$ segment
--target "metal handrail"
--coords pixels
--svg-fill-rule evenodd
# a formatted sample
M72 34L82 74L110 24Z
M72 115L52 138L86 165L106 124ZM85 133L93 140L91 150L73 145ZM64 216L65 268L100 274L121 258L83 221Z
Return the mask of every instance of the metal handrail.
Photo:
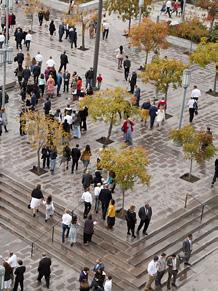
M48 231L46 231L42 233L38 238L33 241L32 240L31 247L31 259L33 255L34 247L35 243L41 239L44 234L48 233ZM53 224L49 230L50 233L51 230L51 238L53 244L54 241L54 230L55 226L61 222L62 220L62 218L60 219L56 222ZM77 206L73 208L71 212L72 213L84 202L80 202L80 203L76 205Z
M210 209L210 207L205 203L203 203L194 196L190 194L186 194L185 203L184 208L187 208L188 198L188 197L192 197L192 199L196 200L201 206L201 212L200 221L201 223L203 218L205 207L206 207L211 210L213 213L213 209Z

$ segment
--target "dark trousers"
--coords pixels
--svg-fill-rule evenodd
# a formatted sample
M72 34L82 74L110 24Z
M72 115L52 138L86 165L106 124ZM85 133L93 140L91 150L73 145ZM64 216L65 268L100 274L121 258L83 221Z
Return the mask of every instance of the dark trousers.
M16 42L16 46L17 50L19 47L22 51L22 43L20 42Z
M47 168L49 168L50 162L50 158L48 157L43 157L43 170L47 164Z
M15 278L15 282L14 286L13 291L17 291L19 285L20 283L20 290L23 291L23 280L18 280L20 279Z
M130 225L127 221L127 229L129 234L131 230L132 236L136 235L135 234L135 223L134 226L131 222Z
M38 84L38 80L39 76L38 75L34 75L34 83L37 84Z
M108 205L104 203L102 203L102 216L103 220L105 220L108 207Z
M38 276L37 281L41 282L42 277L44 276L45 278L46 283L46 287L49 288L50 278L50 274L46 274L39 272Z
M169 18L171 18L170 7L167 7L166 13L168 14Z
M215 171L212 182L213 185L216 181L217 175L217 174Z
M64 82L64 87L63 92L65 92L65 89L68 94L69 90L69 82Z
M28 52L30 48L30 40L29 40L25 41L25 42L27 50Z
M193 108L189 108L189 122L192 123L194 116L195 109Z
M191 252L185 252L184 255L183 260L185 264L188 263L191 255Z
M84 216L83 214L84 218L87 218L89 211L90 213L91 207L91 203L89 202L84 202L84 207L85 205L84 212Z
M130 91L133 95L134 91L135 83L130 83Z
M81 124L80 125L81 129L84 129L82 130L87 131L87 128L86 119L82 119L84 120L81 120Z
M155 118L157 116L150 116L150 129L152 129L154 124Z
M76 170L78 170L78 159L73 159L72 162L72 174L74 171L75 166L76 166Z
M155 281L155 285L157 286L161 286L161 280L165 272L166 271L157 271L157 273Z
M129 68L125 68L124 71L125 80L127 81L128 80L129 72Z
M76 49L77 47L77 41L75 40L73 41L71 41L71 47L72 49L74 45Z
M141 220L137 230L138 233L143 226L144 224L143 233L146 233L148 226L149 226L150 220L146 218L145 220Z
M103 32L103 40L108 38L109 30L110 29L104 29Z
M172 279L172 285L175 285L177 276L178 270L168 270L168 277L167 284L167 288L170 289L171 285L171 277Z
M84 244L88 242L91 242L92 236L92 234L88 234L84 232L83 237Z
M65 62L64 64L62 63L59 68L59 71L57 72L60 72L64 66L64 71L66 71L66 68L67 64Z
M41 90L42 97L44 95L45 87L45 85L39 85L39 89Z
M67 231L66 235L66 239L69 235L70 227L68 225L64 224L62 224L62 243L64 243L65 239L65 232Z

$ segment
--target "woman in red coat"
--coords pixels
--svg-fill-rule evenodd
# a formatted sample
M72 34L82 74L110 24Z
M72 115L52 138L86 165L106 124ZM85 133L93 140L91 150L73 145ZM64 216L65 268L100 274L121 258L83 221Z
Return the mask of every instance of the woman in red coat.
M124 131L124 137L125 143L129 144L127 145L131 145L133 144L132 139L132 135L134 123L135 122L131 121L128 117L124 122L122 128L123 133Z

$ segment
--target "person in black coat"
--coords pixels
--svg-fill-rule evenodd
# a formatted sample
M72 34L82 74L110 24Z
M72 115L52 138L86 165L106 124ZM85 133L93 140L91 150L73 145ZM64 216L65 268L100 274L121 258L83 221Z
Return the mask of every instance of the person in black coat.
M153 129L154 122L157 115L157 111L158 111L157 107L155 105L151 105L149 109L150 121L150 129Z
M86 170L82 177L82 182L84 189L86 189L90 187L90 186L93 182L93 178L89 171L87 170Z
M130 235L130 231L131 231L133 239L134 238L136 238L135 233L135 225L137 220L136 219L135 207L133 204L128 210L126 214L127 227L128 231L127 230L127 235Z
M15 270L14 275L16 276L15 278L15 282L14 286L13 291L17 291L19 283L20 285L21 291L23 291L24 274L26 270L26 268L27 267L23 266L23 262L22 260L18 260L18 265L19 265Z
M215 181L216 183L216 179L218 176L218 159L216 159L215 162L215 170L212 182L211 187L212 189L214 186Z
M147 229L150 223L150 222L152 215L152 209L148 203L146 203L145 206L141 207L139 210L138 215L140 219L140 223L137 230L137 233L138 235L140 230L143 226L144 224L143 233L145 235L147 235Z
M41 282L41 280L43 276L45 277L46 285L46 286L49 290L50 276L51 270L50 266L51 268L51 259L46 256L46 254L42 254L42 257L44 257L40 260L38 268L38 276L37 280L40 284Z
M99 201L101 202L102 208L102 216L103 220L105 220L108 207L110 202L112 198L112 196L111 192L108 187L109 187L108 184L105 184L103 189L100 191L99 196Z
M69 38L71 45L71 47L72 49L74 44L75 48L77 48L77 32L75 27L74 27L70 29L69 34Z
M78 162L80 158L81 154L81 152L79 148L79 147L78 143L74 149L73 147L71 152L72 162L72 169L71 173L73 174L74 172L74 168L76 165L76 172L78 169Z
M129 92L133 94L134 92L134 88L136 84L137 80L137 76L136 72L132 72L132 75L129 82L130 82L130 91Z
M68 63L68 56L66 55L66 51L64 51L62 55L61 53L60 60L60 64L59 71L57 72L60 72L64 66L64 71L66 71L66 67Z
M22 67L22 66L24 59L24 55L21 50L20 50L17 54L14 60L18 63L18 67Z
M33 69L34 83L37 83L38 85L38 79L41 72L41 68L38 64L34 66Z
M29 68L27 67L23 70L23 74L22 72L23 76L24 82L28 83L28 81L31 75L31 72Z
M51 39L56 29L54 23L54 22L52 19L49 26L50 37Z
M80 122L80 126L81 130L87 131L87 125L86 120L88 116L88 107L85 106L84 108L79 110Z
M42 155L41 157L43 161L43 169L44 169L46 164L47 164L47 168L49 169L50 163L50 148L48 146L44 146L42 149L41 153Z
M15 35L16 46L17 50L19 47L22 51L22 41L24 38L24 37L23 33L21 29L19 29L15 32L14 37Z
M95 175L93 180L94 186L95 187L96 187L98 183L102 184L102 177L101 172L97 170L96 172L95 170Z

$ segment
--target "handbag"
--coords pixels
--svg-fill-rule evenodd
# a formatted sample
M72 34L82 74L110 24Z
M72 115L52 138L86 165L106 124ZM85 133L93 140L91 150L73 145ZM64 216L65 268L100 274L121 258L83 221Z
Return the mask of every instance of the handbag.
M80 288L89 288L89 283L86 281L82 281L84 282L80 282Z

